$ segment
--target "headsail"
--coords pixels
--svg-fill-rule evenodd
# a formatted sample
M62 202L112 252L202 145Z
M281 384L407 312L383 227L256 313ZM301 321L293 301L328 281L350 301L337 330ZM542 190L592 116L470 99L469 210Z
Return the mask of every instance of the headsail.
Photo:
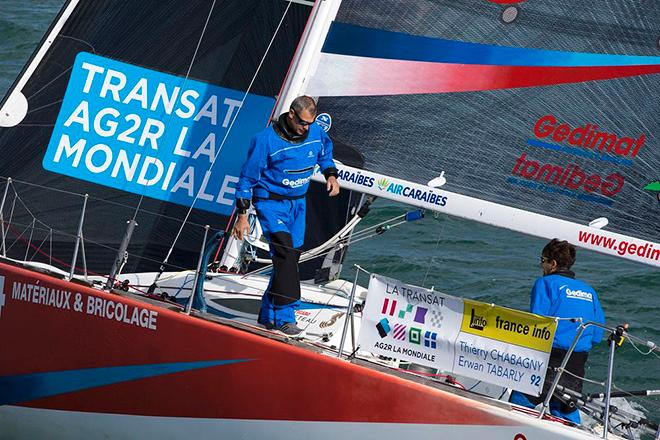
M660 11L641 1L626 2L625 7L618 1L526 2L513 23L503 23L499 16L500 6L486 1L343 1L339 5L323 46L310 66L303 87L308 94L321 97L321 106L335 118L335 137L357 147L366 159L364 169L376 177L391 177L423 186L419 188L382 181L379 195L423 206L427 183L443 173L447 181L440 192L447 197L445 212L544 237L559 236L587 248L660 267L660 206L652 182L660 177L660 153L657 136L660 124L655 116L660 85L660 56L655 25L660 19Z
M21 237L20 231L36 218L34 243L39 243L53 226L53 252L59 260L69 261L85 192L90 195L85 218L86 263L90 270L107 271L128 219L136 217L138 224L128 251L133 255L124 271L154 270L158 266L194 202L194 207L169 262L175 267L192 267L202 239L204 223L223 230L233 206L233 188L252 133L266 125L311 9L307 2L236 0L219 2L199 1L151 0L136 2L113 0L69 0L0 106L0 144L7 159L0 164L0 176L13 178L18 200L10 191L4 211L6 222L13 206L8 244ZM22 259L27 245L21 242L9 250L9 255ZM209 175L211 157L221 150Z

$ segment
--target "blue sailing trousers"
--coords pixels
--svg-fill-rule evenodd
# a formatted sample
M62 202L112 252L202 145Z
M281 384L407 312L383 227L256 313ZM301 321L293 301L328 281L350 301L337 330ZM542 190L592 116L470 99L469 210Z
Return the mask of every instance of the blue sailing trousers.
M270 253L273 264L273 269L268 287L263 295L258 322L267 326L271 325L278 328L287 323L296 323L295 311L300 305L300 282L298 268L300 253L299 249L304 242L306 209L305 198L276 200L268 199L255 199L254 204L262 230L270 245Z
M562 418L571 422L579 425L581 420L579 410L576 409L570 412L565 412L561 402L551 401L549 405L550 413L556 417ZM529 408L535 408L535 406L524 393L516 391L512 391L509 400L509 402Z

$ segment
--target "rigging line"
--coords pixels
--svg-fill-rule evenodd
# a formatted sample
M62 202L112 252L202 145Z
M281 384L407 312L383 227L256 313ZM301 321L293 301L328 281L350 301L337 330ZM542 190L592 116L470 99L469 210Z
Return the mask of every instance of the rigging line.
M72 238L77 237L77 235L60 230L53 227L36 218L22 200L16 191L14 189L15 195L12 205L12 208L10 218L7 227L11 229L11 219L12 221L16 200L17 198L29 214L45 227L52 231L54 231L60 235ZM92 240L86 239L87 242L112 251L117 254L118 249L100 243ZM130 253L128 255L139 259L161 264L162 261ZM168 264L170 267L182 270L186 270L186 268L169 263ZM26 231L31 225L20 224L14 224L21 226L26 226ZM8 250L10 249L21 236L21 233L16 240L12 244ZM65 267L68 267L65 262Z
M12 183L20 183L29 186L31 186L46 190L53 191L80 197L84 197L84 194L81 194L70 191L49 187L48 187L30 182L14 179L12 177ZM118 202L89 195L89 200L94 200L125 208L134 209L134 206ZM166 215L148 210L143 209L142 212L166 219L172 220L177 222L181 222L180 219L175 217ZM198 224L190 221L188 224L202 228L206 225ZM0 180L7 180L7 177L0 177Z
M264 264L267 266L262 267L246 273L242 275L242 278L252 275L257 275L262 273L267 272L272 269L272 260L265 258L256 258L253 262ZM326 250L315 255L306 256L300 259L300 263L314 260L318 258L324 257L330 253L342 249L342 247L336 245ZM352 240L350 242L351 245L358 242L371 238L381 235L376 233L371 235L365 236L358 239Z
M642 396L635 395L626 390L625 390L616 385L617 384L612 383L612 388L620 392L628 395L627 397L633 398L644 397ZM593 381L585 378L581 378L573 374L566 370L564 372L588 382L605 387L606 383ZM660 404L655 403L653 399L645 399L645 403L656 408L660 408ZM591 400L599 400L595 398ZM614 396L611 400L615 399Z
M63 267L67 268L71 268L69 264L57 258L47 254L39 248L37 248L33 244L29 243L28 245L34 249L35 249L35 254L38 253L42 255L47 256L51 259L58 263L60 263ZM88 271L94 276L99 276L103 277L103 275L96 273L92 271ZM81 270L81 268L77 267L74 269ZM19 240L21 238L20 236L15 240ZM21 241L25 241L24 239Z
M37 254L37 251L41 250L42 247L46 241L49 237L49 235L46 235L40 244L30 258L29 262L30 261L34 260L34 258Z
M317 253L303 256L301 256L300 263L310 261L322 257L324 257L330 253L344 248L349 244L351 245L358 242L381 235L381 234L377 232L369 235L363 234L355 240L355 238L347 237L337 240L332 246ZM250 275L258 274L269 271L272 266L272 259L256 258L253 262L265 264L267 265L242 274L242 279ZM291 251L298 252L304 255L307 251L303 251L299 249L289 247L282 245L281 247L285 248ZM390 225L390 227L395 227L408 222L406 220L401 222Z
M85 244L92 244L111 251L116 254L119 250L110 246L85 238ZM38 250L39 253L52 259L61 264L66 268L70 268L70 263L65 262L52 256L52 251L50 255L45 253L44 251ZM161 261L135 254L129 253L129 256L142 260L144 260L155 263L162 263ZM60 235L71 238L77 237L77 235L56 229L50 227L50 230ZM184 271L188 269L172 264L169 264L170 267ZM107 276L89 271L93 275L107 278ZM16 229L11 226L13 225L8 225L8 229ZM21 226L26 226L26 230L30 225L21 224ZM31 244L31 246L34 250L37 247ZM14 239L16 240L20 239L21 233L18 238ZM76 267L78 271L82 268ZM51 240L52 238L52 232L51 234ZM25 241L27 240L21 239Z
M16 198L16 194L14 198L13 197L12 205L9 218L7 225L8 229L11 226L13 218L14 210L15 210Z
M38 222L48 228L51 232L51 238L52 236L52 231L57 233L66 237L74 238L78 235L70 233L57 229L56 229L40 220L37 219ZM86 242L112 251L116 254L118 251L118 249L100 243L89 239L85 239ZM135 258L155 263L162 263L162 261L154 259L131 253L128 254L128 255ZM170 267L184 271L187 270L186 268L169 263L168 264ZM13 223L16 225L21 226L25 226L27 231L31 224L25 224ZM17 197L23 205L23 203L17 193L14 199L14 204ZM11 228L11 220L6 227ZM20 235L12 244L12 246L19 237L20 239ZM65 263L64 263L66 267L71 267ZM13 206L12 208L12 217L13 215Z
M31 100L33 98L38 94L45 89L54 82L71 70L72 70L73 66L70 66L65 70L61 73L53 78L52 80L48 82L38 90L28 97L26 97L27 100Z
M626 393L627 397L633 398L646 397L648 396L641 396L632 394L629 390L625 390L619 387L612 383L612 387L618 391L622 393ZM651 399L647 399L646 398L645 403L651 406L653 406L657 408L660 408L660 404L656 403L651 397Z
M426 286L426 282L432 266L434 262L435 255L437 252L445 230L447 224L449 220L443 222L439 232L434 251L433 252L433 256L429 259L429 263L422 283L422 287Z
M30 226L32 224L27 224L15 222L16 223L12 223L17 226L22 227ZM34 230L37 231L48 232L49 230L49 229L37 227L35 227Z
M32 109L25 114L31 114L38 111L51 106L62 103L63 100L58 100L42 106Z
M254 83L279 31L292 3L291 4L290 0L278 24L254 74L245 92L241 101L241 104L235 113L219 147L207 171L211 171L222 150L243 107L243 105ZM199 196L199 191L193 200L180 228L176 235L172 244L163 262L167 263L179 238L197 200Z
M279 245L279 247L295 252L303 254L316 249L324 251L327 246L332 250L336 249L338 244L347 244L359 241L364 238L370 238L381 234L378 233L371 233L381 226L386 225L390 229L399 226L408 222L407 220L391 223L396 221L405 217L405 214L403 214L365 228L355 232L349 236L335 238L339 235L339 233L335 234L333 243L331 244L332 239L320 244L314 248L305 250L284 245ZM256 272L254 270L248 273ZM247 243L253 246L255 246L250 243Z
M14 191L15 195L15 200L17 199L27 212L31 217L44 226L49 228L51 227L38 219L36 217L31 211L16 191L14 186L12 186L12 190Z
M217 0L213 0L213 2L207 15L206 20L190 62L182 84L184 87L188 80L197 55L199 49L204 38L205 33L212 14L214 10ZM137 206L136 205L132 220L135 221L140 208L142 202L144 198L144 192L145 188L140 195ZM172 120L173 114L170 114L169 117L168 122ZM194 198L192 205L196 201L197 197Z
M405 218L405 217L407 213L405 213L400 215L393 217L389 219L373 225L366 227L363 229L353 232L353 236L362 234L364 231L368 231L372 229L374 230L381 226L382 226L394 221ZM400 223L396 223L398 224L402 224L404 222Z
M220 242L216 250L213 260L213 262L217 262L218 261L218 257L223 246L226 238L230 234L230 227L237 212L238 211L234 208L230 217L224 230L224 233Z
M43 189L59 192L70 195L74 195L80 197L84 197L84 195L82 194L56 188L49 187L41 185L26 181L24 181L12 178L12 183L16 182L30 186L37 187ZM0 177L1 180L5 180L5 181L9 178L8 177L4 177Z
M605 386L607 385L603 382L599 382L595 380L589 379L585 378L587 377L582 377L573 373L566 369L564 369L563 371L562 369L562 374L567 374L576 378L595 385ZM556 370L559 370L558 366Z
M94 54L98 53L97 52L93 45L87 41L79 38L66 35L59 35L60 38L68 39L82 43L86 45L91 48Z
M242 285L247 291L234 291L211 288L204 287L204 292L215 293L222 293L230 295L239 295L252 297L260 300L265 292L265 290L252 286ZM182 291L194 291L194 286L186 287L186 285L192 282L192 279L188 279L186 278L181 286L161 286L160 289L170 289L172 290L177 289L177 294L173 296L178 299L178 294ZM327 291L333 291L333 296L339 296L340 298L347 299L348 295L341 289L324 286L323 289ZM187 272L186 276L190 275L193 271L188 270L180 272L170 277L164 278L161 280L165 281L172 278L177 275L182 275ZM134 284L130 284L131 287L136 288L147 288L151 285ZM279 294L273 293L273 295L279 296L291 299L291 297ZM338 309L346 307L341 305L333 305L331 306ZM346 297L339 294L344 293ZM312 303L310 300L306 302ZM247 293L249 292L256 292L254 293Z
M15 244L20 240L24 233L25 234L29 228L29 226L27 226L18 236L6 250L6 252L9 252L13 246Z

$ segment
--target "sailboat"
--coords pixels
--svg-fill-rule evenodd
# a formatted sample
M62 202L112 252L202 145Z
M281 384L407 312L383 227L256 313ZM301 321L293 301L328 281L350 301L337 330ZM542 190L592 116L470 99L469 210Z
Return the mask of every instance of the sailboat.
M496 393L463 390L452 377L395 368L401 364L348 342L350 327L368 319L359 310L373 292L337 277L347 246L359 233L352 233L375 196L544 238L560 237L581 247L655 267L660 266L655 189L660 158L653 137L657 123L644 98L657 91L660 62L655 45L642 38L659 13L632 1L637 36L631 36L624 25L601 25L595 38L583 31L593 17L589 0L565 5L528 1L511 21L497 19L501 6L523 2L395 0L257 1L173 1L68 0L0 106L0 146L13 152L0 165L5 185L1 204L0 333L5 338L0 353L0 438L180 438L184 437L269 438L413 438L582 439L629 437L631 425L655 426L601 410L602 433L498 400ZM316 226L339 212L326 230L311 228L317 239L306 238L306 256L313 262L298 318L308 330L302 339L289 338L255 325L255 308L267 282L268 263L257 230L246 246L222 234L231 225L234 185L251 136L301 94L319 97L320 123L336 141L340 182L346 195L332 207L319 190L309 201L318 205ZM617 18L618 2L600 0ZM422 214L414 210L397 221L417 220Z

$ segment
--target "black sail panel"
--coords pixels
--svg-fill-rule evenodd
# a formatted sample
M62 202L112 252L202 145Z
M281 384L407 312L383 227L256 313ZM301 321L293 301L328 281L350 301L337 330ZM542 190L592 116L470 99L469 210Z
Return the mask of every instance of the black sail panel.
M99 0L79 2L55 37L46 54L19 91L20 76L3 101L4 110L11 94L22 93L27 100L28 110L18 124L0 127L0 144L6 159L0 162L0 175L14 179L3 209L4 218L11 221L7 231L8 256L23 259L26 253L38 260L69 263L85 194L89 194L83 228L87 266L90 271L107 272L129 219L135 217L138 224L129 247L130 257L124 271L157 270L194 201L194 206L170 259L171 267L189 268L194 266L206 223L214 230L225 229L232 208L234 184L253 132L265 127L312 7L283 1L229 0L223 2L162 0L129 1ZM205 172L219 151L211 173L204 185Z

